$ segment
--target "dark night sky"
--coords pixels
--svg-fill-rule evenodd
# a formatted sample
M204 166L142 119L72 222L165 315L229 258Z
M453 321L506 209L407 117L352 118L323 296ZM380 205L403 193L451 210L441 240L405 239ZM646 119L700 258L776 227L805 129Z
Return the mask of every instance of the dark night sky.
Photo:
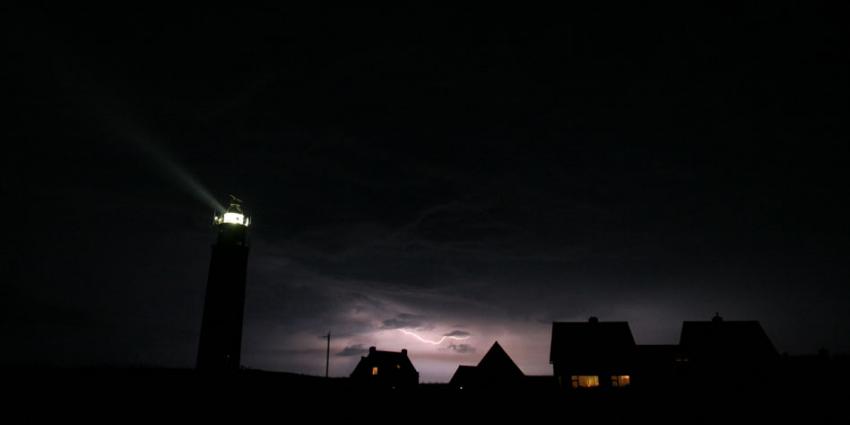
M718 311L728 319L760 319L780 352L850 351L848 247L848 79L847 11L769 3L748 9L584 9L536 10L457 9L327 10L14 10L4 27L3 97L7 105L1 187L6 202L2 270L2 364L194 366L213 228L209 194L223 202L229 192L241 196L253 220L242 359L249 367L317 374L324 371L324 332L334 333L331 374L347 375L365 347L408 348L425 381L446 380L458 364L474 364L497 338L526 373L547 374L551 320L629 320L638 343L677 343L682 320L705 320ZM457 330L470 338L430 346L398 330L403 328L433 339Z

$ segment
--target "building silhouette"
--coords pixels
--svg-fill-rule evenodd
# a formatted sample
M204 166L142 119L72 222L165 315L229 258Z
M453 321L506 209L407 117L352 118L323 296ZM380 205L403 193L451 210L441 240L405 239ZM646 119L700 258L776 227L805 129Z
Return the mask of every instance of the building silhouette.
M553 322L550 357L555 379L561 388L570 391L591 391L597 389L620 389L625 387L666 388L687 386L695 388L772 386L780 357L758 321L725 321L718 314L710 321L683 321L679 345L636 345L627 322L601 322L593 316L586 322Z
M520 386L524 382L525 375L500 345L497 340L476 366L468 366L460 365L451 379L449 385L458 390L501 389Z
M683 321L679 347L680 374L691 383L701 385L707 384L728 386L732 385L745 386L768 384L764 379L769 379L779 359L779 354L758 321L725 321L717 313L711 321Z
M406 349L402 349L401 352L379 351L372 345L367 356L362 357L350 376L354 382L376 388L389 389L401 389L415 387L419 380L419 374L408 357Z
M218 234L212 248L197 361L197 368L203 370L239 370L246 281L247 262L249 249L247 230L250 220L244 213L240 201L232 196L232 200L226 211L220 216L215 215L214 222Z
M586 322L553 322L550 353L550 362L553 366L554 375L561 388L571 390L590 390L598 388L621 388L630 386L636 366L636 345L627 322L600 322L596 317L592 317Z

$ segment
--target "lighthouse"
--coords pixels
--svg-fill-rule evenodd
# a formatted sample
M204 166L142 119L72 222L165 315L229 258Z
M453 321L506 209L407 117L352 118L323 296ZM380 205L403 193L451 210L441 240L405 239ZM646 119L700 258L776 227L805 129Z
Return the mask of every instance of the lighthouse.
M228 208L222 214L215 214L213 221L217 233L211 256L196 367L201 370L218 371L234 371L239 369L246 282L247 261L249 249L247 234L250 219L243 210L242 201L231 195L231 201Z

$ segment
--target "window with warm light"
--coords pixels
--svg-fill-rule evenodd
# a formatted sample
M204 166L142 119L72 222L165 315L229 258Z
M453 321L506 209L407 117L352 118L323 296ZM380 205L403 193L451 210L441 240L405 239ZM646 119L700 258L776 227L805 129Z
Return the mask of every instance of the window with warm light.
M599 386L599 377L596 375L574 375L571 377L572 387L575 388L590 388Z
M630 376L628 375L612 375L611 378L611 383L612 387L624 387L630 385Z
M375 376L378 374L378 367L373 367L372 370L372 375Z

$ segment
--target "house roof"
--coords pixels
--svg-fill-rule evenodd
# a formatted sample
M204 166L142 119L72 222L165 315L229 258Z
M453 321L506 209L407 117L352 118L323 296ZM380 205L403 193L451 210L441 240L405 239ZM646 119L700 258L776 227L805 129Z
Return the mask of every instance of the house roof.
M375 347L370 347L369 352L367 356L362 357L352 373L352 376L362 373L369 374L365 371L371 370L372 366L391 370L394 368L406 372L416 372L415 368L407 355L407 350L402 350L401 352L383 351L376 350Z
M739 360L752 359L763 359L779 356L775 348L758 321L726 321L718 318L711 321L684 321L680 341L680 345L683 351L691 358L734 358Z
M375 350L370 352L366 358L370 364L376 365L387 364L400 364L403 366L408 365L413 366L406 353L386 351L379 351Z
M498 375L504 377L516 376L521 378L524 374L496 340L477 366L481 373L488 375Z
M450 384L457 386L473 385L478 386L488 386L514 383L525 376L521 370L514 362L497 341L495 342L481 360L477 366L458 366L457 370L450 380Z
M553 322L550 356L550 362L557 362L580 368L617 367L626 365L631 361L635 348L635 344L628 322L600 322L592 318L589 322Z
M474 366L470 366L460 365L455 372L450 380L449 384L454 385L465 385L470 382L476 382L478 377L478 369Z

